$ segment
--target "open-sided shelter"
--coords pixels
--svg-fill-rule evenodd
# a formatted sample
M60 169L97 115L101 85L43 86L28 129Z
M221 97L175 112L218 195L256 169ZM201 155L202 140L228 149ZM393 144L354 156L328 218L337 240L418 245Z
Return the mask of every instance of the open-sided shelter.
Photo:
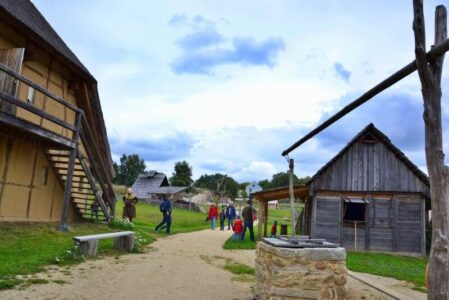
M347 249L412 253L425 255L426 247L425 232L427 220L427 212L430 208L430 191L428 177L414 164L380 131L373 124L369 124L348 143L343 149L314 175L307 184L307 195L305 199L305 211L302 233L307 234L314 238L322 238L335 243L339 243ZM263 191L261 195L254 194L255 198L260 198L264 196ZM284 188L285 192L288 199L288 188Z
M95 200L99 203L99 220L112 220L115 203L111 180L114 174L108 141L95 79L32 3L28 0L0 0L0 220L54 221L59 220L63 229L69 220L89 219L93 217L90 207Z

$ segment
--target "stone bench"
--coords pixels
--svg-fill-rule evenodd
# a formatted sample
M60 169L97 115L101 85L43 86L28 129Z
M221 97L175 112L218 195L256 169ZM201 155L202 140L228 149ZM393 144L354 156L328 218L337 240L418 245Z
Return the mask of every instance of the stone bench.
M131 252L134 247L134 243L135 233L132 231L121 231L123 232L118 232L99 234L73 237L73 239L78 246L81 254L85 256L96 256L98 249L98 242L100 239L115 238L114 248L118 250Z

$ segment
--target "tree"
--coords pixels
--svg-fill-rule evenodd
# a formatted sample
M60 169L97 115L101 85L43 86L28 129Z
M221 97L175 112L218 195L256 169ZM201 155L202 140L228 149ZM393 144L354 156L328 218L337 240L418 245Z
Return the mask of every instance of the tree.
M146 166L144 160L140 158L137 154L134 154L127 156L124 153L120 159L120 165L114 162L113 166L116 174L116 176L113 181L116 184L131 186L137 178L139 174L144 173Z
M428 299L449 299L449 257L448 253L449 245L449 169L444 162L441 108L441 80L444 55L429 60L426 53L425 23L422 0L413 0L414 13L413 30L414 30L416 63L419 76L421 82L424 106L425 142L426 163L429 176L431 195L432 219L432 244L429 262L428 285ZM436 7L435 20L435 47L447 40L447 15L446 8L441 5Z
M269 180L265 179L260 181L259 180L258 184L261 188L262 186L263 191L264 190L270 189L271 183Z
M198 187L208 189L212 191L217 191L225 195L229 195L235 198L238 196L238 192L240 188L239 184L231 177L221 174L217 173L213 175L201 175L199 179L195 181L195 186Z
M192 167L185 161L180 161L182 162L177 162L175 163L173 176L169 179L171 185L178 186L189 187L191 186L193 182L192 175Z

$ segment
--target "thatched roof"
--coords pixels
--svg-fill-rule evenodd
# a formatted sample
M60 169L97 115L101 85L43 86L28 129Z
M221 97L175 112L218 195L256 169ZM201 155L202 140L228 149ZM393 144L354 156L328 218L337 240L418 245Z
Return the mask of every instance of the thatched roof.
M92 130L98 131L100 139L98 142L103 156L108 166L110 175L114 174L111 155L102 111L100 103L96 80L47 21L32 2L28 0L0 0L0 19L6 23L53 57L55 59L70 69L75 74L86 82L89 90L93 115L92 118L96 124L90 124ZM80 109L86 110L80 105Z
M416 175L419 179L427 185L429 185L429 181L428 176L417 167L414 163L410 161L402 151L394 145L388 137L375 127L373 123L370 123L353 138L339 153L328 162L320 169L316 173L306 184L309 185L331 166L334 162L338 160L349 148L359 140L365 136L370 135L377 139L378 141L383 143L393 154L409 168L412 173Z
M186 187L170 186L167 178L165 174L154 171L150 171L146 174L142 174L138 176L138 177L132 186L133 191L137 197L143 199L148 198L150 194L164 195L167 194L174 194L179 193L186 190L188 188Z

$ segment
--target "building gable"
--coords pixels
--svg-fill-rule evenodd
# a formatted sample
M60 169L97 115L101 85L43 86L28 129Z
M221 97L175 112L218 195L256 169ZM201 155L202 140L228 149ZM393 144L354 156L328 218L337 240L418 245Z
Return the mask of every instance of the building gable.
M325 165L309 180L310 194L317 190L350 191L395 192L417 192L429 195L429 185L427 176L405 156L403 152L393 145L389 139L371 123L358 134L332 159Z

